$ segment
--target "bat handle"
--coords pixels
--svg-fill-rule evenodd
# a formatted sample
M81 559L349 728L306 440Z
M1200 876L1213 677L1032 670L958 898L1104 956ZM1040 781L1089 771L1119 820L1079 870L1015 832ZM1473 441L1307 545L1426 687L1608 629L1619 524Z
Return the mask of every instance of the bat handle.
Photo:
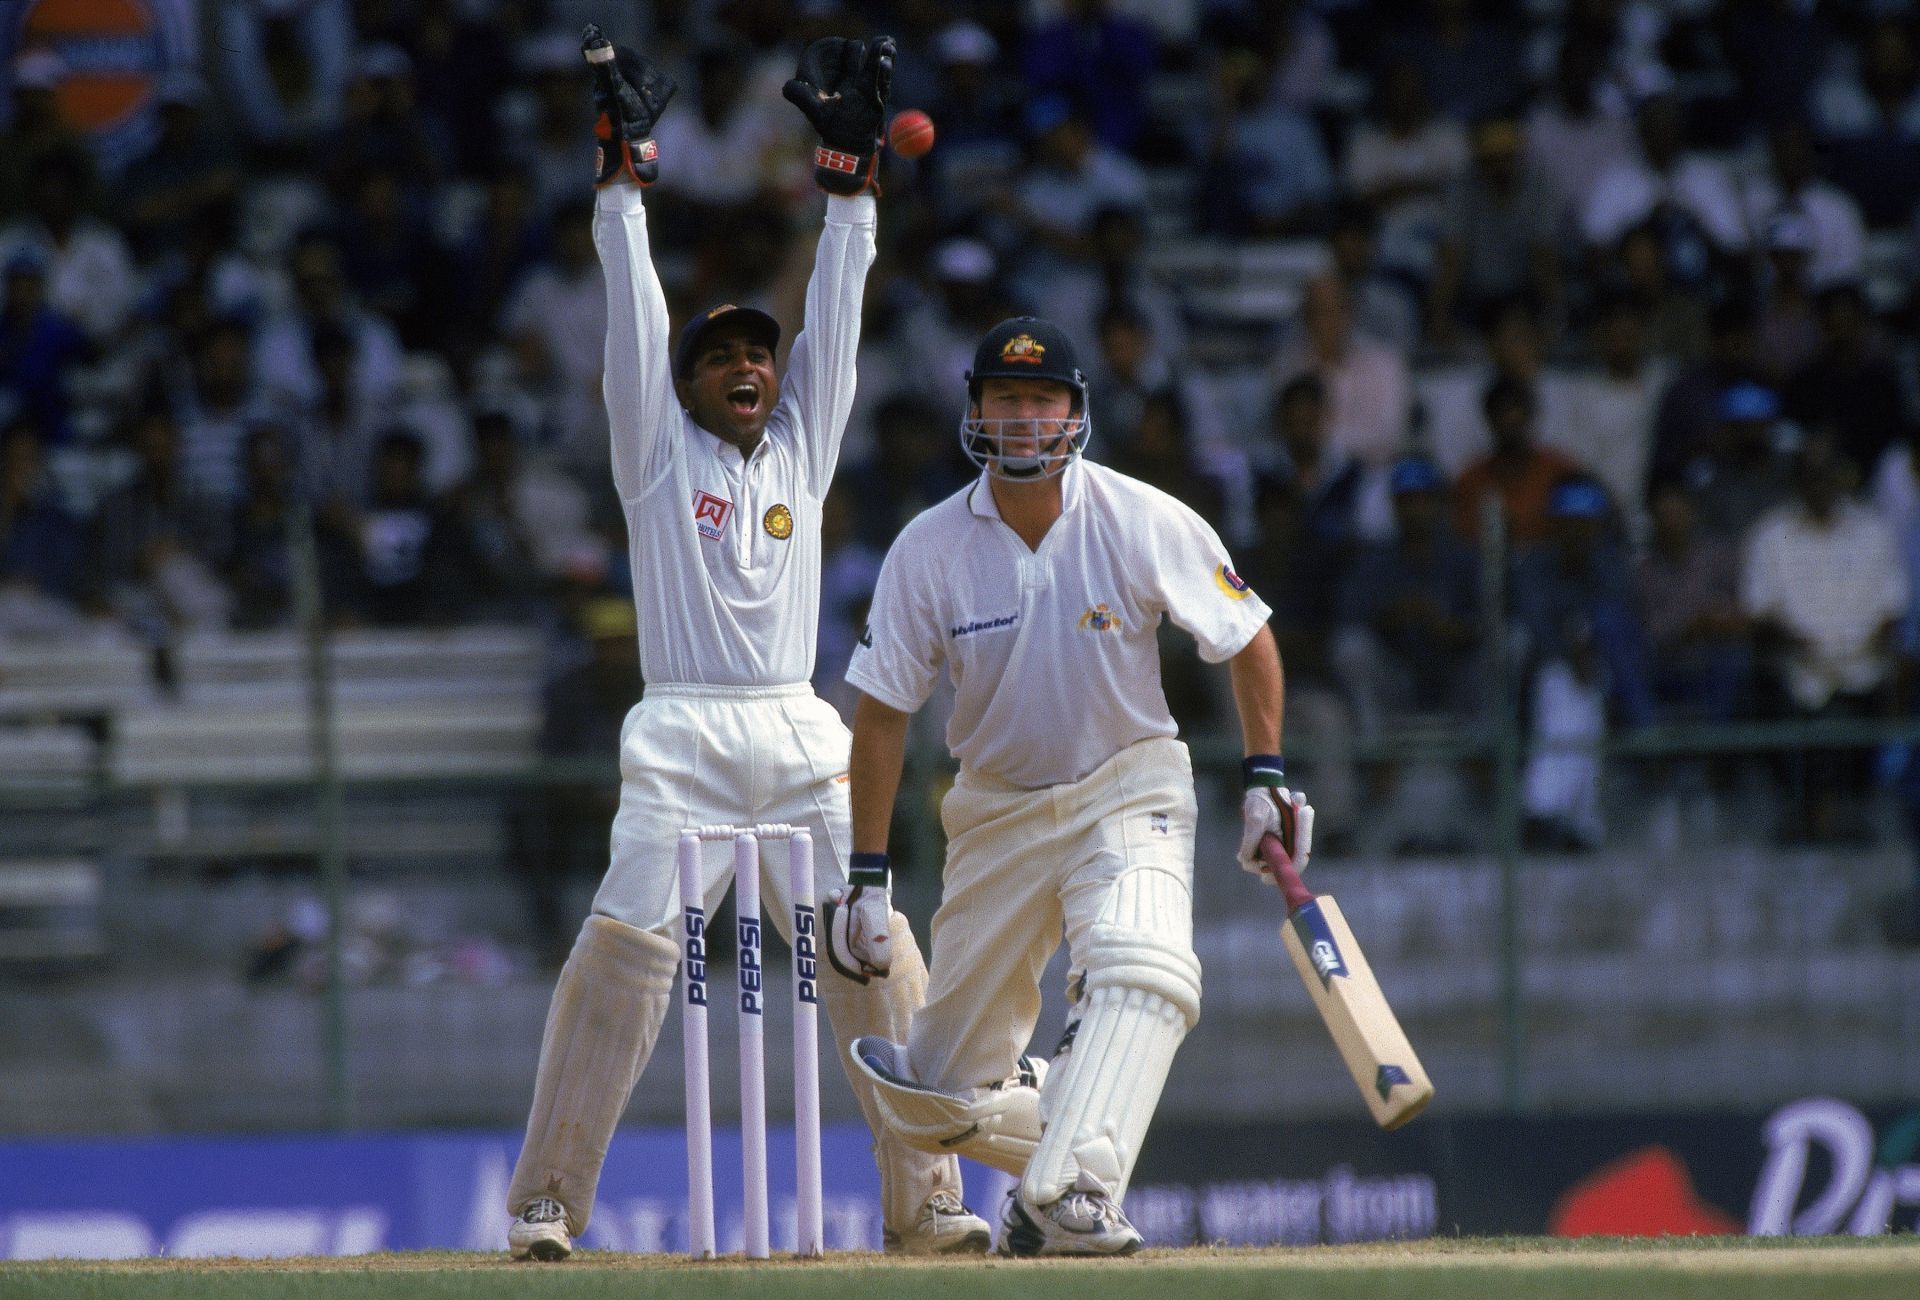
M1293 866L1290 857L1278 836L1270 832L1263 836L1259 846L1259 855L1284 895L1290 915L1314 898Z

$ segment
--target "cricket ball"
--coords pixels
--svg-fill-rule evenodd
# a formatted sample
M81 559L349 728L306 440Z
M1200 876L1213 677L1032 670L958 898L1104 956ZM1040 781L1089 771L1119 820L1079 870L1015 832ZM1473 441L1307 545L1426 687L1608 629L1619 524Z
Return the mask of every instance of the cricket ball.
M933 146L935 139L934 123L925 112L915 109L901 111L892 119L889 134L890 145L896 153L905 158L917 158L927 153Z

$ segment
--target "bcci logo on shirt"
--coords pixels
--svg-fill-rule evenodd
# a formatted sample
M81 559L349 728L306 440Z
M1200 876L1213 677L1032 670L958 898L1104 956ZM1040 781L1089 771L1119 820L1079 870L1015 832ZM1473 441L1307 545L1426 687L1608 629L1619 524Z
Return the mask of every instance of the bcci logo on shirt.
M776 504L767 510L763 519L763 525L767 533L776 540L786 540L791 536L793 529L793 518L790 510L785 504Z
M695 495L693 502L693 514L696 527L701 536L710 540L718 540L722 538L725 525L733 507L731 502L700 490Z
M1249 585L1228 565L1223 563L1216 569L1215 578L1216 584L1224 594L1235 601L1244 599L1252 593Z
M1077 623L1081 629L1105 632L1116 629L1118 625L1117 616L1106 603L1099 603L1084 612Z

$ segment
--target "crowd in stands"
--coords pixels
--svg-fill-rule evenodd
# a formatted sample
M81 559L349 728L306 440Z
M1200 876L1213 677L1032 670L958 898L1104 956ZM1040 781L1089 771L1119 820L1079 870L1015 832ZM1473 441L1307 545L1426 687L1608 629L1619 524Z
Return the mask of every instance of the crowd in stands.
M1583 740L1663 720L1873 716L1894 710L1920 648L1920 367L1912 295L1920 178L1920 8L1868 0L1398 0L994 0L957 8L922 0L665 0L613 7L576 0L265 0L216 6L200 63L160 81L152 146L122 167L105 167L60 118L60 57L28 46L6 71L0 177L0 633L46 636L109 617L160 643L191 628L283 626L292 616L293 518L309 520L332 618L377 626L504 618L569 629L595 599L630 591L623 522L609 482L600 384L605 307L594 248L580 21L593 17L667 67L683 90L660 124L661 180L648 196L656 254L675 318L719 300L759 304L795 321L817 212L804 122L778 93L809 36L887 30L900 41L893 104L931 112L940 142L922 163L886 162L880 258L869 281L857 403L828 523L820 681L838 682L883 550L904 520L966 480L955 432L970 349L987 325L1022 310L1058 320L1090 362L1095 457L1163 486L1216 522L1277 614L1301 733L1372 738L1411 719L1468 724L1485 715L1492 652L1513 654L1536 737L1524 798L1539 835L1589 846L1603 833ZM1177 255L1280 239L1305 258L1279 307L1224 318L1201 305ZM1861 759L1805 762L1800 829L1842 834ZM1330 827L1355 816L1339 777L1315 796ZM1192 717L1210 705L1176 665L1168 683ZM1489 646L1488 578L1502 590L1506 624Z

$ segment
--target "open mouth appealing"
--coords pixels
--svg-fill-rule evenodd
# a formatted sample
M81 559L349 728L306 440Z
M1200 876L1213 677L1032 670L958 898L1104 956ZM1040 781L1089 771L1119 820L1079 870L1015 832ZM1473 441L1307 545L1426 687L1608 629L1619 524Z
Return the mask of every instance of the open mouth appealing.
M737 415L744 416L751 415L759 405L759 391L753 383L743 382L730 387L724 396L729 409Z

